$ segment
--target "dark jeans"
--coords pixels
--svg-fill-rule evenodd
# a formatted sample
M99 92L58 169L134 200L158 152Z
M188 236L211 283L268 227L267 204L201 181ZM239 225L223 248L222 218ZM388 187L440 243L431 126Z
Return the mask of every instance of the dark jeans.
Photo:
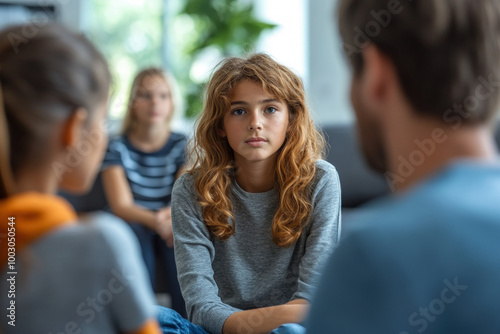
M158 263L163 266L164 271L166 275L166 285L172 301L172 308L184 317L187 317L184 300L182 296L177 278L177 273L174 255L174 249L167 246L164 240L154 231L140 224L134 223L129 224L136 235L140 245L144 261L146 265L150 279L152 288L155 289L156 265Z
M203 327L193 324L189 321L179 315L178 313L171 309L159 306L157 306L157 318L163 334L209 334ZM305 329L303 326L296 324L285 324L269 333L272 334L305 334Z

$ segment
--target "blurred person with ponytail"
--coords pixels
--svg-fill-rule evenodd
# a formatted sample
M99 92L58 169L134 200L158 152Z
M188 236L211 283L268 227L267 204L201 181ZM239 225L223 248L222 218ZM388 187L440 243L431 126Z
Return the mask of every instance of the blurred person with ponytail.
M78 219L74 210L66 201L55 194L59 188L83 194L92 185L105 151L107 136L101 125L106 118L110 78L107 64L102 56L87 39L58 25L50 24L38 28L36 35L18 46L18 51L11 44L12 36L23 36L23 26L16 26L0 32L0 191L1 248L0 261L2 267L0 304L7 316L3 315L0 327L3 333L158 333L152 294L136 241L123 222L110 215L93 215L84 220Z

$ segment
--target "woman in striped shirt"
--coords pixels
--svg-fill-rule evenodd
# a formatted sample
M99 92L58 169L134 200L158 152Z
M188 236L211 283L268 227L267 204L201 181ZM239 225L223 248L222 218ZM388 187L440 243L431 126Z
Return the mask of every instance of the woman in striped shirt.
M170 131L170 125L176 103L173 92L174 85L169 75L159 68L149 68L140 72L135 78L132 86L126 114L121 135L110 142L103 164L102 178L107 199L113 213L128 222L136 234L141 245L143 255L150 277L152 286L155 286L155 264L161 263L164 267L167 278L168 290L172 299L172 308L184 316L185 306L179 288L173 250L173 240L170 209L171 192L175 180L183 170L185 155L186 139L183 135Z

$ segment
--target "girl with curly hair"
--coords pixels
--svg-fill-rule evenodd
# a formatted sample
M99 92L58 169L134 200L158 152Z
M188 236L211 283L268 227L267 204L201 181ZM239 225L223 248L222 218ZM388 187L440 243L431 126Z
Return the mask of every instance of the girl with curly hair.
M224 60L218 65L207 86L204 108L195 133L191 154L193 161L190 169L175 184L172 197L172 212L176 259L181 289L185 299L191 332L230 333L267 333L285 324L288 328L297 327L306 315L312 290L324 261L336 246L340 232L340 185L336 169L323 159L324 139L316 129L306 106L303 84L294 73L265 54L253 54L246 58L233 57ZM171 325L174 314L161 312L160 322L164 329Z

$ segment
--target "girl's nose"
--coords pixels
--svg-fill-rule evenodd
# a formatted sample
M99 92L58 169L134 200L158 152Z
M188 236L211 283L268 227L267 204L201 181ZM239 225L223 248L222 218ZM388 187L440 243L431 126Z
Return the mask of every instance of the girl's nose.
M260 130L258 131L262 130L262 121L261 121L259 116L258 113L254 113L250 121L248 129L251 131Z

